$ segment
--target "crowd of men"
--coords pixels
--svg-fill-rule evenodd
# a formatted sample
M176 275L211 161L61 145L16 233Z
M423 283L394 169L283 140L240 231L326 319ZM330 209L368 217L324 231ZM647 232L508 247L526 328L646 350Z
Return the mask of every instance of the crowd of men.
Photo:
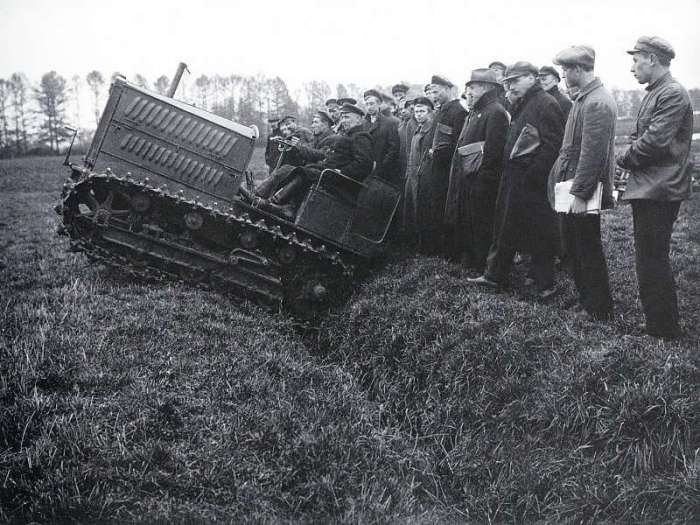
M524 60L508 66L498 61L472 71L463 93L455 98L453 83L435 74L420 95L411 96L409 86L396 84L390 96L372 88L364 92L362 108L354 98L331 99L315 113L310 130L299 125L294 115L271 120L272 131L265 155L271 173L252 193L242 189L245 197L292 221L302 198L324 168L336 169L359 181L373 173L404 188L399 226L404 244L422 253L443 256L473 269L472 285L495 289L508 287L515 258L529 255L528 279L543 301L556 294L555 261L557 257L568 267L577 289L579 303L571 309L574 316L595 320L610 320L614 310L601 236L600 211L614 206L613 179L616 165L630 172L624 199L632 205L637 278L647 325L642 328L652 336L671 338L681 335L675 285L669 258L670 235L682 201L690 195L690 172L686 169L692 137L693 112L687 91L668 71L675 49L663 38L642 36L630 50L632 75L647 88L630 142L616 157L615 146L616 103L595 73L595 50L580 44L563 50L554 57L553 64L538 68ZM570 181L568 212L555 213L556 184ZM566 94L558 88L563 77L566 83Z

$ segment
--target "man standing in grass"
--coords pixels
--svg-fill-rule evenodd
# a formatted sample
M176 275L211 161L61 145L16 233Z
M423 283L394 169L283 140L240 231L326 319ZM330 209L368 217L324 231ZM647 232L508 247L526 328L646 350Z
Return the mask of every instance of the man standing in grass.
M631 171L623 199L632 203L636 267L640 296L646 320L645 331L652 336L668 338L678 337L681 333L675 285L669 258L671 232L679 211L681 201L688 199L690 194L690 171L687 167L693 132L693 112L689 96L685 88L670 75L669 66L676 53L670 43L659 37L641 36L630 53L633 61L631 72L640 84L647 84L647 93L642 101L637 119L636 130L630 137L632 143L618 156L617 165Z
M576 315L601 320L609 319L612 314L613 304L610 291L608 272L600 235L600 214L586 214L586 203L595 193L599 182L603 185L602 208L613 208L612 187L615 154L614 147L617 112L614 99L594 73L595 51L587 46L573 46L557 54L554 62L562 67L567 87L575 87L579 90L567 119L562 146L549 178L550 202L554 208L553 191L554 185L559 182L573 180L570 192L574 197L568 213L560 216L564 250L570 261L573 277L579 296L579 303Z
M538 69L529 62L521 61L509 67L503 82L514 100L512 119L505 145L503 171L496 204L493 238L487 259L486 270L480 277L467 279L470 283L496 289L508 285L516 251L532 254L532 272L540 300L546 300L556 293L554 282L554 257L557 250L557 223L556 216L547 199L547 185L548 175L560 149L563 131L563 121L561 109L555 99L544 91L537 80Z

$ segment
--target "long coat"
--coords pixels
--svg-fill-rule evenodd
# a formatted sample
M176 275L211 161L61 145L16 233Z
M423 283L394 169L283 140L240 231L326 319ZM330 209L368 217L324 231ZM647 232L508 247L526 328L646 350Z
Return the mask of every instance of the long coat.
M405 180L410 144L414 133L418 125L417 121L412 117L402 120L399 124L398 128L400 148L399 149L399 175L402 180Z
M557 156L562 142L563 126L561 109L555 99L536 84L515 105L505 146L503 172L496 205L493 246L500 250L516 249L524 253L555 254L558 248L558 229L556 216L548 201L547 194L548 175ZM527 136L526 125L532 134L535 129L539 139L527 141L518 140L521 135ZM528 143L532 146L538 143L536 148L519 147Z
M408 243L419 248L423 246L430 231L427 226L432 215L431 207L435 201L434 187L430 182L430 176L432 169L432 160L428 152L432 146L435 129L434 120L430 118L423 123L418 125L410 141L406 173L406 179L404 191L403 226L404 234Z
M445 222L457 227L453 240L455 253L461 257L466 257L467 264L479 269L483 269L491 240L496 199L501 178L503 163L503 152L509 125L509 116L500 102L499 90L495 89L484 94L476 103L467 118L457 142L457 147L484 141L482 162L477 174L464 174L462 168L462 158L457 150L453 157L445 213Z
M603 183L603 208L610 208L614 206L612 195L612 187L615 165L615 152L614 148L617 111L616 104L612 96L605 88L599 79L595 78L579 92L575 99L566 124L561 150L549 176L549 202L554 207L554 185L558 182L574 179L570 193L586 201L591 198L599 182Z
M380 113L373 123L369 118L365 121L364 128L372 137L373 145L374 159L376 163L375 172L377 175L388 181L398 182L399 172L399 150L400 148L398 130L398 119L394 117L384 115Z
M662 201L680 201L688 198L690 194L690 171L687 167L693 132L693 111L687 91L669 72L649 85L638 114L636 130L631 136L631 144L621 156L619 165L631 171L623 200L646 199Z
M430 221L436 228L443 229L444 213L452 160L459 135L463 127L467 113L458 100L454 99L442 105L435 115L435 131L432 148L432 170L429 177L431 186L433 186L434 201L435 207Z

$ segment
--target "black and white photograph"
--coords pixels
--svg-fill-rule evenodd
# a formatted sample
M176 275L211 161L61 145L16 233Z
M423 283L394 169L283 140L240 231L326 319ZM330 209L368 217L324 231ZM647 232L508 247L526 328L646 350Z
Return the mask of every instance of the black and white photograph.
M304 0L276 1L0 0L0 281L0 524L37 524L674 524L700 524L700 0L535 0L529 1Z

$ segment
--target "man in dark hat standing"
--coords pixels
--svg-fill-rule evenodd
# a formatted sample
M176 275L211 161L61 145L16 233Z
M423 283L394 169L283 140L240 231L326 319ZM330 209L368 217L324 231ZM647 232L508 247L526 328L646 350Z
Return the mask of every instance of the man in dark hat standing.
M496 198L501 177L504 147L509 124L509 116L499 100L500 86L496 73L489 69L476 69L471 72L471 77L465 86L467 103L470 110L458 140L452 163L444 221L454 229L453 257L482 274L484 270L489 248L491 244ZM473 166L474 155L481 156L481 164L477 167Z
M482 276L467 280L472 283L492 288L504 287L509 283L512 264L516 251L532 254L532 272L540 299L545 300L555 294L554 279L554 257L557 250L557 223L556 216L548 201L547 194L548 175L560 149L563 131L563 122L561 110L556 100L545 92L537 81L538 69L530 63L522 61L509 66L504 77L504 85L515 101L511 122L505 144L503 173L497 199L494 227L494 235L487 259L486 270Z
M431 234L426 236L428 244L425 249L431 254L442 254L446 255L452 252L446 244L445 239L451 239L456 233L452 231L446 232L446 226L444 222L444 214L452 160L458 138L464 124L467 112L452 94L453 84L448 80L435 74L431 79L429 90L429 97L435 105L439 107L434 117L435 127L433 142L430 152L432 160L432 172L426 176L431 187L430 202L431 216L427 218L428 223L421 226L430 230Z
M606 320L611 318L613 307L606 262L601 241L600 214L586 213L586 203L597 191L598 183L602 184L602 208L613 208L612 188L615 153L614 147L617 110L614 99L594 73L595 53L591 47L578 45L568 48L557 54L553 62L562 67L567 86L576 87L579 91L567 120L561 150L549 176L549 188L550 204L554 207L554 187L556 183L572 180L570 193L574 197L568 213L559 214L564 251L567 255L579 297L576 315L597 320Z
M398 131L398 119L382 114L380 109L382 101L382 94L373 88L364 92L364 100L367 113L365 124L365 130L369 132L373 141L374 159L376 163L375 173L387 181L399 182L399 153L400 147Z
M687 168L693 130L693 112L689 96L685 88L670 75L669 67L676 53L670 43L657 36L642 36L628 53L632 55L632 72L639 83L648 85L638 116L636 130L630 137L631 143L618 157L617 164L631 172L623 198L632 204L637 276L640 296L646 320L645 332L652 336L668 338L678 337L681 333L675 285L669 259L670 237L682 201L688 199L690 194L690 172Z
M560 91L559 86L561 79L558 71L553 66L542 66L538 73L538 79L543 89L549 94L553 96L560 106L562 111L565 123L572 106L572 101L565 94Z

